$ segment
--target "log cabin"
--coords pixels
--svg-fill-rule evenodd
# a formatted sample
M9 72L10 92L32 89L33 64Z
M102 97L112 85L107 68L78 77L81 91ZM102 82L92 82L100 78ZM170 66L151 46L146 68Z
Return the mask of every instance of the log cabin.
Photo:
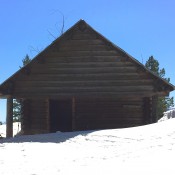
M146 68L138 61L123 50L111 42L95 30L83 20L81 20L54 41L34 58L29 64L23 67L0 85L0 98L7 98L7 137L12 136L12 125L13 99L20 99L21 103L21 126L23 134L37 134L54 132L58 131L65 132L84 130L105 129L131 127L152 123L156 121L156 104L158 96L167 96L169 92L174 90L174 86L150 71Z

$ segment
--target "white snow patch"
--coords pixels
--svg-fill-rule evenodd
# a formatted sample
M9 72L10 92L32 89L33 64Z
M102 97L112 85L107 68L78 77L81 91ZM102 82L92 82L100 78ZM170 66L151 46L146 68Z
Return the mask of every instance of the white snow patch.
M40 135L20 136L13 138L0 140L0 175L7 175L15 174L22 175L56 175L54 174L64 175L81 174L94 175L98 174L103 175L109 174L110 175L118 174L123 175L138 175L142 174L151 175L174 175L175 169L174 163L175 161L175 119L172 119L159 123L138 127L122 129L77 132L57 133Z
M172 108L172 109L165 112L164 113L163 117L162 118L157 121L160 122L170 119L175 118L175 108Z
M18 132L19 134L20 129L21 131L21 126L20 122L17 122L13 123L13 133L14 137ZM2 124L4 125L0 125L0 134L2 137L6 137L6 124Z

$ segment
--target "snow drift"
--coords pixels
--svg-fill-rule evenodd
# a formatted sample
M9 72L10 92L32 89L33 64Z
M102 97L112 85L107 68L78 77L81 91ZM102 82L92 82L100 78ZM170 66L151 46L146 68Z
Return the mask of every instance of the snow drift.
M175 118L175 108L172 108L172 109L165 112L164 113L163 117L157 122L161 122L169 119Z
M18 134L21 129L21 125L20 122L17 122L13 123L13 134L14 136ZM0 125L0 134L2 137L6 137L6 125L4 124L2 125Z
M93 131L58 133L28 136L20 136L13 138L0 140L0 174L13 174L24 175L33 174L38 175L53 174L51 175L60 174L68 175L77 174L118 174L122 175L131 174L139 175L141 174L158 175L167 174L169 175L174 174L175 170L174 161L175 163L175 119L139 127L120 129Z

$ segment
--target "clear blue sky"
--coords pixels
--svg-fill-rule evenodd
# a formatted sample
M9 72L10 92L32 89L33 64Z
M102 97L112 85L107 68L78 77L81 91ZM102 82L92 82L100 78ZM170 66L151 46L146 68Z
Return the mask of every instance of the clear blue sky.
M11 75L18 70L20 65L22 65L22 60L27 53L32 59L37 53L37 52L42 50L55 39L48 33L50 32L55 36L59 36L62 24L62 14L64 14L65 20L65 31L80 19L83 19L99 32L114 43L123 49L138 60L144 64L151 54L160 62L160 68L165 68L167 77L170 77L171 83L175 85L175 4L175 0L87 0L64 0L60 1L56 0L17 0L13 1L7 0L0 0L0 71L0 84ZM0 121L5 121L5 102L0 99ZM170 95L174 96L175 92Z

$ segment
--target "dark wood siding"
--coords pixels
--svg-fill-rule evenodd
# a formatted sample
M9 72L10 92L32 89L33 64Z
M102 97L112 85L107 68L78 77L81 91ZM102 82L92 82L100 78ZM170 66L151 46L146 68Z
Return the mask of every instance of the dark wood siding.
M153 80L149 78L149 76L138 68L138 67L119 51L113 49L101 39L89 31L83 32L76 29L70 38L62 41L63 42L55 42L47 51L42 53L32 64L22 71L19 77L16 77L14 88L14 96L23 97L55 97L90 96L88 95L105 96L114 96L119 97L128 96L151 96L154 92Z
M57 132L55 131L67 132L72 131L72 100L70 99L68 100L50 100L49 102L49 106L50 124L50 132Z
M76 130L97 129L118 128L125 127L129 127L141 125L144 123L143 112L144 102L142 98L122 99L95 99L91 98L93 99L76 99L75 106L75 122Z
M48 106L48 102L47 100L35 99L25 99L27 100L23 100L22 105L22 130L24 133L25 134L31 134L44 133L48 133L49 131L49 121Z
M31 110L30 105L30 100L28 99L25 99L21 100L21 128L22 134L30 134L31 124L31 119L30 108Z
M72 103L72 125L74 131L82 130L105 129L115 128L132 127L150 123L151 113L151 103L150 98L93 98L95 97L89 98L73 98ZM29 134L46 133L51 131L49 127L50 127L49 104L49 100L37 100L31 99L29 100L24 100L22 109L24 118L22 116L22 128L25 134Z

